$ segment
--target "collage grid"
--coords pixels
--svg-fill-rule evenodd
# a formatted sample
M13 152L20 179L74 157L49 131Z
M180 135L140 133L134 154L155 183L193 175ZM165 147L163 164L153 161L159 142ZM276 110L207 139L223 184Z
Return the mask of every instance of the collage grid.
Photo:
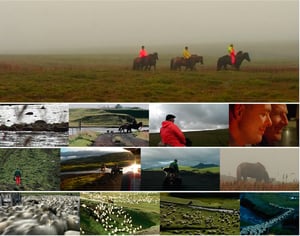
M299 235L299 177L299 0L293 0L51 0L0 0L0 235Z
M180 103L166 104L147 103L139 104L87 103L83 104L51 103L34 104L1 104L1 111L1 188L1 197L2 215L4 210L11 209L10 217L15 217L16 211L20 211L22 206L22 216L14 223L10 223L1 230L3 234L21 234L22 226L28 219L27 234L131 234L263 234L276 230L279 224L293 234L299 230L297 211L299 207L299 140L297 131L298 104L279 104L287 107L289 111L280 142L271 147L265 144L261 146L233 147L229 145L230 135L229 104ZM184 136L190 139L190 146L182 147L173 147L160 145L160 126L172 112ZM123 130L121 126L140 122L142 125ZM266 214L265 218L256 219L255 214ZM272 104L251 104L258 107ZM174 159L176 163L178 172L174 172ZM132 142L124 141L129 136ZM29 220L36 215L36 219Z

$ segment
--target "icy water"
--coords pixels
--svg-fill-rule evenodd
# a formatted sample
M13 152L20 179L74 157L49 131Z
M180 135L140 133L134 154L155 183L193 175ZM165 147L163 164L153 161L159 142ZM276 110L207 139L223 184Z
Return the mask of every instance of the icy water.
M69 116L68 109L68 105L64 104L38 104L34 105L0 105L0 125L10 126L14 124L18 124L23 123L28 124L33 123L38 120L42 120L49 124L57 123L68 122Z
M67 146L69 145L68 140L68 132L55 132L41 131L37 132L25 131L0 131L0 146L3 147L48 147Z

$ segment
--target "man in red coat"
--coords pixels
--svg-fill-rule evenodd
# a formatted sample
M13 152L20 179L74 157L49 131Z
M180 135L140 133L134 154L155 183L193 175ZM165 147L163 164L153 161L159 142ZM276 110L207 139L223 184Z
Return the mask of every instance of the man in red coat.
M174 124L175 116L171 114L169 114L166 116L166 120L162 122L162 126L160 130L160 134L162 143L166 146L186 146L186 139L184 135L181 130L180 130L176 124Z

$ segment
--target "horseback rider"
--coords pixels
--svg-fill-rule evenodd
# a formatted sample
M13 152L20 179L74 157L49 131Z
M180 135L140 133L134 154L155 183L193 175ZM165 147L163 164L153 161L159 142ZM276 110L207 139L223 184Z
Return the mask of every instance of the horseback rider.
M139 57L142 58L147 56L148 54L144 46L141 46L141 48L139 52Z
M162 122L162 125L160 129L161 144L159 145L168 146L177 146L175 147L182 146L186 146L186 140L185 136L180 129L176 124L174 124L176 116L172 114L168 114L166 117L166 120Z
M143 67L145 63L145 59L148 55L148 54L144 46L141 46L141 48L139 52L139 57L141 61L141 69Z
M233 44L230 44L228 47L228 51L229 55L231 58L231 64L234 65L236 60L236 56L235 51Z
M187 64L189 67L191 58L191 53L189 51L187 46L186 46L183 51L183 55L184 61L186 62L186 66Z
M174 161L170 163L169 168L170 168L170 172L172 175L173 173L176 178L179 174L179 168L177 162L178 162L177 159L174 159Z

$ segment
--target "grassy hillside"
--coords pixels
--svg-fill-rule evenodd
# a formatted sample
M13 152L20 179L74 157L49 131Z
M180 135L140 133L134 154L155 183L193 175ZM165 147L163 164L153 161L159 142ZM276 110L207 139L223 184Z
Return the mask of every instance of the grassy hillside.
M126 166L130 164L135 161L139 162L139 157L137 160L137 156L134 155L130 153L126 153L122 152L120 153L114 153L98 156L93 156L68 160L61 163L61 171L77 171L90 170L94 170L100 168L101 164L105 164L107 167L111 167L117 164L121 167Z
M12 190L17 189L31 191L41 191L43 190L48 191L59 190L60 180L59 176L60 168L60 153L59 149L0 149L0 190ZM20 187L17 187L13 178L16 168L20 169L22 173L22 183Z
M87 234L99 234L104 235L114 233L116 229L124 235L143 234L142 232L155 229L155 231L150 234L155 235L159 233L159 225L160 219L159 194L139 193L127 193L124 192L120 193L106 193L100 199L94 195L98 193L88 194L81 194L81 208L80 212L81 220L81 229ZM100 213L106 212L105 217L101 217L105 214L98 214L99 209L101 209ZM112 227L107 227L107 223L114 226Z
M122 124L129 122L131 122L135 117L138 122L143 122L143 124L148 125L149 119L149 114L148 110L138 109L93 109L77 108L73 108L75 109L70 109L69 116L70 121L68 125L77 127L81 120L81 125L86 126L90 126L117 127Z
M192 142L192 146L228 146L229 140L229 133L228 129L219 129L219 130L199 131L188 132L184 132L185 137L189 138ZM150 138L149 145L152 146L157 146L157 145L161 139L159 133L150 133Z

